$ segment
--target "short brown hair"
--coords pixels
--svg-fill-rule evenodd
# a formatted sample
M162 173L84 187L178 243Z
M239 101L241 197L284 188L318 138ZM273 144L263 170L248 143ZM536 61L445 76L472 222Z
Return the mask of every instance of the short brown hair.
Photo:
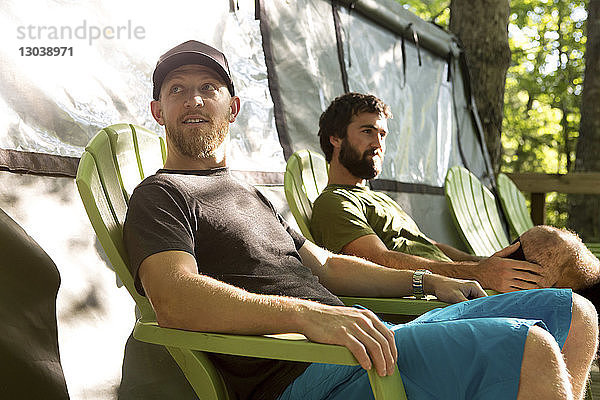
M353 117L361 113L377 113L389 119L393 117L388 105L378 98L372 95L351 92L337 97L322 114L319 120L319 128L318 135L320 139L320 145L322 150L325 155L327 162L331 162L333 150L329 137L334 136L342 139L346 137L348 125L351 123Z

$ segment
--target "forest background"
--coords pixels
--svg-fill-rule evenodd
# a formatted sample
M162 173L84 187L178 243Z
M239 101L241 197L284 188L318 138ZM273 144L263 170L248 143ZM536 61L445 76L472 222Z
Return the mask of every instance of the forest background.
M600 171L600 64L598 49L600 45L600 0L475 0L395 0L422 18L456 34L466 52L477 106L483 123L488 148L495 172L538 172L560 174L577 171ZM549 192L546 198L546 223L575 230L586 241L600 241L600 195L568 195L563 193Z

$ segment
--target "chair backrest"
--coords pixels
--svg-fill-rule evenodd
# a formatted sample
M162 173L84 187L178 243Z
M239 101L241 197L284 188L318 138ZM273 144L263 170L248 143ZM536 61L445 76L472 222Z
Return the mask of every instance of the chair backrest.
M458 231L465 243L474 254L482 256L489 256L508 245L509 241L501 221L494 195L481 183L477 177L461 166L455 166L449 169L445 181L445 194Z
M135 301L140 313L139 323L156 322L156 316L148 299L138 294L134 286L134 280L127 267L128 259L123 242L123 225L130 196L133 190L144 178L153 174L164 165L166 158L166 146L163 138L145 128L129 124L116 124L103 129L92 138L81 158L76 177L76 183L85 208L94 229L116 273ZM214 399L230 399L231 397L220 375L205 353L167 345L167 349L175 360L192 386L199 398Z
M514 233L514 236L518 236L534 226L533 222L527 207L525 197L512 180L507 175L500 173L497 178L498 188L498 192L501 204L510 226L511 231Z
M140 311L142 321L155 320L155 314L147 298L139 295L135 289L132 275L127 267L128 258L123 243L123 225L131 192L142 179L150 175L163 166L167 154L163 138L144 128L128 124L116 124L100 130L91 140L81 158L76 177L76 183L86 211L94 229L116 273L135 301Z
M287 201L291 211L303 235L308 239L314 242L310 230L310 222L312 214L313 203L327 184L328 178L328 165L323 156L315 152L308 150L300 150L291 155L287 162L284 178L284 190Z

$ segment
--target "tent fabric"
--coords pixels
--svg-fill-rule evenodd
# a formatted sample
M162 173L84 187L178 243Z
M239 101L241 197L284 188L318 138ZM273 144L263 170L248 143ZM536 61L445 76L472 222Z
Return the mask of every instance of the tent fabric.
M285 161L275 127L259 24L254 15L254 1L239 2L233 7L227 2L193 2L174 0L159 10L140 0L125 2L118 0L79 3L66 7L63 1L43 0L36 3L36 13L32 16L30 4L15 0L0 2L0 27L4 41L0 53L0 149L78 158L91 137L101 128L119 122L135 123L160 133L165 131L152 118L149 111L152 90L151 75L157 59L167 49L188 39L200 40L223 50L227 55L238 94L244 99L241 112L231 131L230 148L232 167L238 169L264 171L284 171ZM19 48L42 48L56 46L72 48L72 55L58 56L22 56ZM91 39L97 32L101 30L99 39ZM116 38L116 31L121 28L121 38Z
M0 339L0 399L45 399L56 400L69 398L59 354L56 312L56 298L60 282L60 276L54 263L39 245L13 220L4 211L0 210L0 251L2 255L0 273Z
M395 117L389 124L392 135L388 135L387 154L381 180L441 187L449 166L466 164L479 177L487 174L485 154L481 152L477 128L471 117L471 104L465 92L463 76L466 72L460 68L454 37L434 26L421 21L394 2L353 2L354 8L340 7L338 24L340 32L336 38L335 5L328 1L302 0L292 4L285 2L265 2L265 11L261 17L269 19L273 63L268 72L287 79L278 79L281 102L275 107L281 107L286 118L286 126L292 152L304 148L319 151L316 135L318 119L331 100L344 92L344 69L347 74L349 90L376 94L391 106ZM394 14L383 25L378 19L382 12L382 3L389 14ZM424 38L420 49L411 41L399 34ZM340 67L338 48L344 51L344 68Z
M101 3L89 2L66 8L57 0L45 0L40 3L40 17L32 19L29 7L15 0L7 0L0 5L0 24L7 42L0 50L0 149L22 152L27 156L9 158L5 168L51 174L57 164L69 176L70 160L62 165L52 158L36 160L36 154L78 158L90 137L102 127L118 122L130 122L163 132L150 116L148 105L151 99L151 74L158 55L174 45L191 38L209 43L227 54L236 87L242 100L242 110L231 131L230 148L231 168L247 171L283 172L286 157L300 148L319 149L316 137L318 117L332 99L348 90L374 93L391 105L395 118L390 124L391 134L382 179L396 182L440 187L449 165L464 164L479 177L486 176L488 162L480 140L468 87L468 71L459 62L460 51L453 36L434 25L419 19L392 0L339 0L255 1L250 0L229 2L189 2L174 0L158 13L140 0L124 3L116 0ZM29 57L20 55L19 47L72 46L73 56ZM118 39L106 34L122 28L125 33ZM211 16L198 24L197 15ZM97 39L92 34L92 28L102 32Z

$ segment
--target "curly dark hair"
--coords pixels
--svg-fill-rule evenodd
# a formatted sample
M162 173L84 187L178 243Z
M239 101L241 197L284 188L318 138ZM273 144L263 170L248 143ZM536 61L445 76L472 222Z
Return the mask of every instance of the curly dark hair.
M331 162L333 150L329 137L334 136L342 139L346 137L348 125L351 123L353 117L361 113L377 113L389 119L393 117L388 105L378 98L372 95L351 92L340 96L333 100L327 109L321 116L319 120L319 128L318 135L320 139L320 145L322 150L325 155L327 162Z

